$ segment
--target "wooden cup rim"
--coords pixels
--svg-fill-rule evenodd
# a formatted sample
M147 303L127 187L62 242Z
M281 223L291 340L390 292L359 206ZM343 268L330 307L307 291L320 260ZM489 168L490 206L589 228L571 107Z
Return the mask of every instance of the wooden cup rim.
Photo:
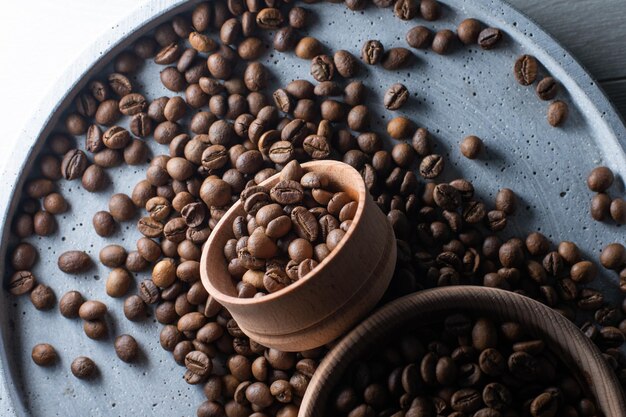
M206 290L220 302L243 306L258 305L272 302L277 298L285 296L314 281L316 275L320 273L337 255L347 244L354 232L356 226L362 219L367 196L367 192L364 181L358 171L348 164L339 161L324 160L320 161L311 161L300 165L308 172L326 171L331 167L338 167L351 176L351 190L356 192L358 196L357 204L357 210L351 225L345 235L334 250L307 275L305 279L300 279L292 284L280 290L258 298L239 298L226 294L218 289L213 283L208 270L210 266L216 261L209 259L210 248L216 239L219 232L225 227L232 227L231 215L240 209L243 203L239 200L227 211L217 224L203 248L200 262L201 266L200 270L201 280ZM260 185L266 186L275 182L280 178L280 172L263 181ZM223 258L223 250L219 251ZM329 175L331 182L333 176Z

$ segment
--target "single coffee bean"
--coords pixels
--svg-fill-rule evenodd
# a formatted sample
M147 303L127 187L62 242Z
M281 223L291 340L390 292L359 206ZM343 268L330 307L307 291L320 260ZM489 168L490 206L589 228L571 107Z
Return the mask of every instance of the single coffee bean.
M115 338L114 345L115 351L117 355L122 361L127 362L133 362L137 357L139 352L139 348L138 344L135 339L131 336L127 334L123 334Z
M31 353L31 357L34 363L40 366L44 366L45 367L54 365L58 359L58 355L56 351L53 346L47 343L41 343L34 346Z
M538 65L537 60L533 56L529 55L521 55L516 61L514 65L514 73L515 77L519 84L526 86L530 85L534 83L537 77L538 69Z
M405 104L408 99L409 95L407 88L401 83L396 83L389 87L384 96L383 105L389 110L397 110Z
M140 320L145 317L146 311L146 305L140 296L136 295L132 295L125 300L124 305L124 314L126 318L132 321L136 321Z
M431 45L433 35L429 29L424 26L419 25L412 28L408 31L405 37L407 44L413 48L418 49L424 49L430 45Z
M605 191L610 188L614 181L614 174L609 168L604 166L600 166L593 169L590 173L587 179L587 183L588 187L591 191L599 192L600 193Z
M481 48L486 50L493 49L499 43L502 38L502 33L499 29L495 28L487 28L480 31L478 38L478 43Z
M375 65L381 62L383 58L384 53L384 49L380 41L376 40L369 40L364 43L361 52L361 56L364 62L370 65Z
M88 270L92 267L92 263L91 259L88 254L82 251L73 250L65 252L59 256L57 264L60 270L66 273L71 274L76 274L84 272Z
M508 215L514 214L516 207L516 201L517 199L515 193L511 190L507 188L504 188L499 190L496 196L496 202L495 200L496 209L501 211Z
M420 164L419 168L419 172L421 176L427 179L433 179L440 175L443 170L444 166L444 161L442 156L437 154L432 154L425 157Z
M126 221L131 220L134 216L136 211L136 207L131 199L128 195L121 193L112 195L109 201L109 212L114 219L118 221Z
M81 356L73 360L71 364L71 371L74 376L79 379L87 379L93 376L97 372L97 368L95 362L91 359L87 357Z
M90 300L81 304L79 311L79 315L81 319L90 321L100 319L104 317L107 311L107 306L103 303L99 301L95 300Z
M590 207L590 212L593 219L599 221L603 221L610 216L610 212L611 198L607 194L603 193L597 193L592 199Z
M555 98L558 92L559 86L557 81L552 77L544 77L538 84L536 88L536 93L538 97L542 100L547 101L551 100Z
M448 29L443 29L445 30L438 31L433 38L431 47L433 51L440 55L444 55L450 52L450 50L453 46L456 36L452 31Z
M551 103L548 108L547 117L549 124L554 127L558 127L564 123L568 116L569 111L566 103L560 100L556 100Z
M483 148L483 143L481 139L476 136L470 135L463 139L460 146L461 153L468 159L476 159L482 150Z
M54 293L51 288L43 284L39 284L30 292L30 298L32 303L37 310L47 310L51 309L54 305L55 297Z
M333 76L334 76L335 66L332 59L326 55L318 55L312 59L310 72L314 79L320 82L332 80Z
M63 177L67 180L73 180L80 177L83 173L87 167L88 163L86 155L80 150L76 149L72 149L65 154L61 163L61 173Z
M477 19L469 18L464 20L458 25L457 30L457 35L463 44L468 45L477 43L482 29L481 23Z
M605 268L609 269L618 270L626 264L626 248L622 244L618 243L611 243L604 248L601 253L600 258L600 262Z
M343 50L338 50L334 55L333 59L334 65L337 71L342 77L346 78L350 78L355 77L358 73L359 68L359 64L356 58L350 52Z
M111 236L115 231L115 220L108 211L98 211L93 217L92 223L94 229L98 235L104 237Z
M59 308L60 312L64 317L69 318L75 318L79 316L79 310L81 306L85 301L82 295L77 291L72 290L66 293L62 296L59 302Z
M621 198L616 198L611 202L610 207L610 213L612 218L617 224L621 225L626 224L626 201Z
M385 52L381 62L383 67L387 70L397 70L406 67L410 62L412 58L412 53L408 49L400 47L395 47Z
M95 192L100 191L107 187L110 181L108 176L105 170L99 166L94 164L88 167L84 172L82 176L81 182L84 189L90 192Z
M16 271L11 277L8 284L8 288L12 295L22 295L27 293L34 288L36 281L34 275L29 271Z

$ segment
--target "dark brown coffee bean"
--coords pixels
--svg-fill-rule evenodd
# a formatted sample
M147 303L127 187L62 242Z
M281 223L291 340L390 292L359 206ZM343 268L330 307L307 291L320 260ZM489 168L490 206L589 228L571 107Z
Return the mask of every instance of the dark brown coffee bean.
M51 288L43 284L37 284L30 294L30 298L32 303L37 310L47 310L51 309L54 305L55 297L54 293Z
M115 220L120 221L126 221L131 220L134 216L136 211L136 207L131 199L128 195L121 193L112 195L109 201L109 211L111 215Z
M467 45L474 44L478 42L479 34L481 33L482 27L481 23L478 20L471 18L462 21L457 28L457 35L463 44Z
M314 242L317 238L319 232L319 228L317 220L307 209L301 206L297 206L291 213L291 217L294 230L298 236L311 242Z
M618 270L626 264L626 248L622 244L618 243L611 243L604 248L601 253L600 258L600 262L605 268L609 269Z
M416 17L418 13L419 9L419 5L418 1L414 0L397 0L394 5L394 14L402 20L410 20Z
M121 115L119 111L119 105L117 100L113 99L109 99L100 103L96 112L94 119L98 124L108 126L113 125L116 121L120 119Z
M305 138L303 143L303 147L306 152L314 159L324 159L328 157L330 153L330 148L327 140L325 137L317 135L310 135Z
M44 366L45 367L54 365L58 359L58 355L56 351L53 346L47 343L41 343L34 346L31 353L31 357L34 363L40 366Z
M610 188L614 181L614 174L609 168L604 166L600 166L593 169L590 173L587 179L587 183L588 187L591 191L599 192L600 193L605 191Z
M132 295L125 300L124 305L124 314L126 318L132 321L136 321L140 320L145 317L146 309L146 305L142 299L142 298L137 295Z
M342 77L346 78L350 78L355 77L358 73L359 68L359 64L357 58L349 52L344 50L339 50L334 53L333 61L337 71Z
M135 339L131 336L127 334L123 334L115 338L114 345L115 351L117 355L122 361L127 362L133 362L137 357L139 352L139 348L138 344Z
M407 89L403 84L397 83L389 87L384 96L383 105L389 110L397 110L405 104L409 97L409 94Z
M547 101L551 100L555 98L558 92L559 86L557 81L552 77L544 77L538 84L536 88L536 92L538 97L542 100Z
M440 175L443 170L444 166L444 161L442 156L437 154L432 154L425 157L420 164L419 168L419 172L421 176L427 179L431 179L435 178Z
M478 38L478 43L481 48L487 50L493 49L499 43L502 38L502 33L499 29L495 28L487 28L480 31Z
M560 126L564 123L568 116L569 111L566 103L559 100L555 100L549 105L547 115L547 119L550 125L554 127Z
M34 275L29 271L18 271L13 274L9 280L8 286L8 290L14 295L22 295L27 293L32 290L35 285L36 281Z
M69 318L75 318L79 316L79 310L81 306L85 301L82 295L77 291L69 291L62 296L59 302L59 308L60 312L64 317Z
M453 186L446 184L438 184L435 188L433 193L433 197L436 204L440 207L445 210L456 210L460 206L461 202L461 197L459 192Z
M61 163L61 173L63 177L67 180L73 180L80 177L86 169L88 164L88 160L85 154L80 150L76 149L72 149L65 154Z
M92 267L92 263L91 259L87 253L80 251L73 250L65 252L59 256L57 264L60 270L66 273L71 274L76 274L84 272L88 270Z
M369 40L364 43L361 52L361 57L365 63L371 65L375 65L381 62L383 58L384 53L384 49L382 44L377 40Z
M106 171L102 168L96 165L91 165L83 173L81 181L84 189L90 192L95 192L100 191L107 187L110 181Z
M74 376L79 379L88 379L95 375L97 371L97 367L94 361L88 357L80 356L73 360L71 364L71 371Z
M383 67L387 70L397 70L406 67L410 62L412 58L412 53L408 49L400 47L394 47L385 52L381 62Z
M617 224L621 225L626 224L626 201L621 198L614 198L610 205L610 213L612 218Z
M482 397L480 393L474 389L468 388L455 391L450 400L450 405L455 411L459 411L465 413L470 413L475 411L479 409L481 405L482 401Z
M107 237L113 234L116 229L116 225L115 221L109 212L104 211L100 211L95 213L92 222L94 229L99 236Z
M533 381L540 375L540 365L535 357L525 352L515 352L508 357L508 366L509 370L515 377L527 382Z
M318 55L312 59L310 72L314 79L320 82L332 80L334 75L335 67L332 58L326 55Z
M448 54L453 46L456 36L452 31L448 29L444 29L436 33L432 41L431 49L438 54L443 55Z
M152 280L144 280L139 283L138 288L138 293L141 298L145 304L155 304L160 298L160 293L158 288Z
M479 155L483 148L483 143L481 139L476 136L471 135L463 139L460 146L461 153L468 159L476 159Z
M538 69L538 65L537 61L533 56L529 55L521 55L516 61L514 67L514 73L515 77L519 84L526 86L530 85L534 83L537 77Z

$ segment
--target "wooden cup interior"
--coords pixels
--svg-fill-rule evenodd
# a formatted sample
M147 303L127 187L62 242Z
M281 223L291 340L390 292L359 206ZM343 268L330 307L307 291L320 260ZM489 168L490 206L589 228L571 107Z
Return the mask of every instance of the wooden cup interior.
M510 292L493 288L466 286L455 286L421 291L396 300L378 310L344 337L325 358L311 380L300 408L299 417L320 417L324 415L332 391L351 363L408 322L431 322L438 315L461 310L482 314L501 320L517 321L529 331L545 340L549 348L580 378L582 386L587 388L606 417L622 417L626 409L626 402L623 391L615 374L609 367L598 348L570 321L550 308L532 299Z
M218 223L206 244L203 250L201 262L201 278L206 289L219 300L226 301L232 304L246 305L270 302L274 299L296 289L300 286L314 278L349 241L354 228L362 218L367 194L363 179L355 169L345 163L334 161L312 161L301 165L305 172L316 172L325 173L329 178L332 191L345 191L353 200L358 202L358 208L352 224L345 236L331 254L304 278L283 289L260 298L237 298L236 282L229 273L226 260L223 253L223 248L228 240L234 238L232 227L235 218L245 214L242 201L238 201L231 207ZM280 174L276 174L259 184L270 188L280 180Z

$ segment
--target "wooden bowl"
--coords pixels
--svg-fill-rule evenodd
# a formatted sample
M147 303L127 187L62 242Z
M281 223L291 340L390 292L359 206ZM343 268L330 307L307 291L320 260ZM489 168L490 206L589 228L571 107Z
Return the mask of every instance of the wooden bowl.
M324 412L330 394L352 361L364 354L408 322L430 322L453 310L464 310L482 314L495 319L519 322L530 333L546 342L550 349L558 355L580 380L582 386L587 388L606 417L622 417L626 409L624 394L614 372L610 368L598 349L578 328L563 316L546 306L534 300L514 293L492 288L465 286L456 286L422 291L400 298L378 310L355 328L335 346L322 362L310 382L299 411L298 417L320 417L329 414Z
M369 312L381 298L391 279L395 267L396 255L395 235L385 216L370 196L358 171L344 163L332 161L316 161L303 164L305 172L324 172L329 178L332 189L347 192L359 205L351 227L337 247L306 277L277 292L258 298L237 298L236 283L229 273L223 251L225 243L233 237L232 224L236 216L245 215L242 202L235 203L219 222L204 247L201 260L201 279L209 294L229 310L243 332L258 343L284 351L301 351L321 346L343 335ZM270 187L279 181L278 173L260 184Z

